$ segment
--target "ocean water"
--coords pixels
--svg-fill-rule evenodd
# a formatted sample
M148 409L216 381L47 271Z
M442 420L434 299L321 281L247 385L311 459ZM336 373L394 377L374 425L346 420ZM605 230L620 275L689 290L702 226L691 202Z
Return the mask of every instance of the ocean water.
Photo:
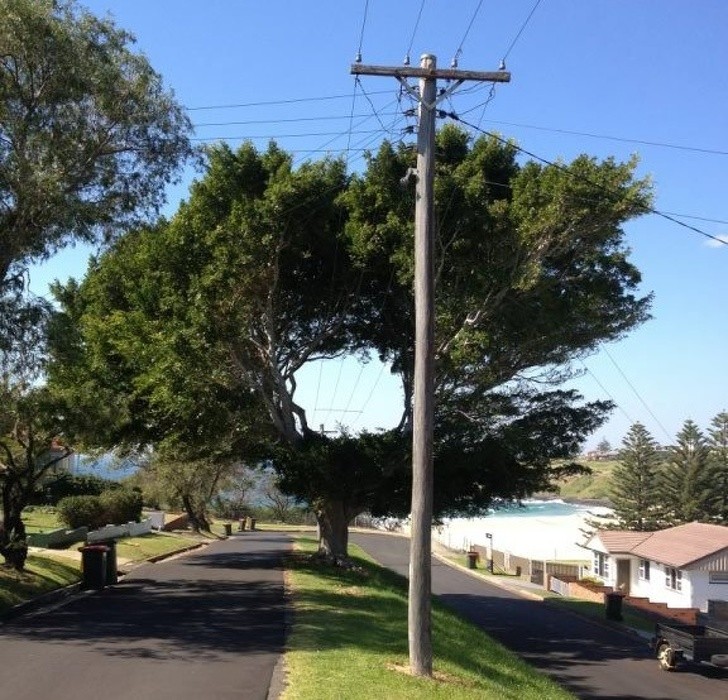
M572 503L568 503L560 499L539 500L535 499L523 500L522 505L512 505L490 509L490 514L499 517L536 518L540 517L569 516L586 514L608 510L601 506Z

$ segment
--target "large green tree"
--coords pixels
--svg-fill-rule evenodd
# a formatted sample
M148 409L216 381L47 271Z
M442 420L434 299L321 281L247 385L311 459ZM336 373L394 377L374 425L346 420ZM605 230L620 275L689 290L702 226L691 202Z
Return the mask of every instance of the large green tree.
M70 454L71 450L63 440L63 416L50 393L39 383L45 355L46 324L48 309L38 303L14 309L11 338L0 354L0 494L3 520L0 524L0 553L9 564L18 569L23 569L27 553L22 512L32 499L40 483L53 467Z
M709 463L711 488L708 497L708 507L711 517L720 524L728 525L728 412L723 411L714 417L708 432Z
M190 121L144 56L131 50L134 38L107 19L98 19L71 0L0 0L0 292L11 279L21 279L21 270L28 262L43 260L73 241L103 241L147 213L156 211L162 200L164 189L183 158L190 154Z
M659 529L660 521L660 511L659 477L660 461L656 442L642 424L634 423L623 441L618 463L610 477L610 498L620 527L627 530L648 531Z
M634 178L634 163L600 162L583 155L570 164L542 165L530 161L519 165L516 146L490 136L471 141L466 132L447 126L438 134L436 193L436 381L439 403L475 393L484 396L502 387L510 397L521 388L532 393L535 380L556 384L570 375L569 361L594 350L600 343L617 339L647 318L651 296L638 296L640 273L629 260L622 225L644 212L649 200L647 183ZM415 163L413 150L403 145L396 150L385 144L369 163L364 175L355 179L347 195L351 213L347 229L359 264L379 275L372 281L379 293L381 322L372 331L371 342L402 378L407 399L411 398L413 257L412 194L403 193L399 181L404 171Z
M660 495L666 524L674 525L696 521L709 521L709 501L712 489L709 464L709 449L705 436L694 421L686 420L677 436L675 445L670 447L667 462L661 473Z
M366 171L350 182L338 160L292 167L290 158L273 146L261 154L248 144L234 152L223 145L210 150L206 172L173 219L149 231L136 231L101 259L66 305L78 330L66 357L81 358L77 376L60 366L52 376L84 378L118 395L126 415L116 415L118 433L154 441L168 432L191 435L196 425L193 410L167 420L181 400L194 407L193 386L203 387L213 406L251 426L251 416L263 417L236 445L260 458L273 455L286 485L314 505L323 533L322 549L338 557L345 554L347 521L362 509L406 513L413 354L412 265L412 193L401 188L400 179L415 157L411 148L385 145L370 160ZM647 185L633 178L633 165L582 158L564 166L519 165L515 146L488 137L472 142L465 133L449 127L439 134L436 206L438 240L436 461L438 512L479 512L496 497L521 498L552 483L551 458L572 459L585 436L602 424L608 404L583 404L575 393L559 390L558 384L571 375L568 361L620 336L647 318L650 298L637 295L640 274L628 260L622 224L646 209ZM296 402L296 372L309 361L374 351L402 381L405 398L401 425L394 433L326 441L309 428L305 409ZM245 397L248 415L230 409L226 392ZM359 477L344 480L341 465L349 459Z
M66 397L86 438L108 445L146 443L166 452L175 460L191 448L217 453L221 460L233 453L254 459L267 456L262 447L278 440L295 449L311 435L304 410L296 402L296 372L308 361L337 356L356 347L351 328L367 315L360 311L367 300L357 293L361 274L353 272L341 227L346 212L336 203L347 182L342 162L330 161L306 165L294 171L289 156L273 146L261 154L247 144L234 154L226 145L209 149L206 176L193 185L190 198L170 222L131 233L98 261L81 287L71 284L56 291L64 306L50 375L53 386ZM116 395L110 414L96 417L92 408L96 395Z

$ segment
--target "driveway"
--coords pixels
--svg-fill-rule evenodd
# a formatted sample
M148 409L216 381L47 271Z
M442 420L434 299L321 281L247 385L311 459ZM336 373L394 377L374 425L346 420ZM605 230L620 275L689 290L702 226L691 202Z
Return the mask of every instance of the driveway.
M247 532L178 558L139 567L117 585L76 599L57 610L20 618L0 627L0 697L16 700L211 700L264 700L284 645L284 605L282 557L291 545L288 536L279 533Z
M492 636L581 698L592 700L716 700L728 697L728 676L721 671L708 667L674 673L661 672L643 640L629 633L619 631L535 600L527 599L510 590L493 585L434 559L432 565L433 591L442 601L479 626ZM349 538L383 565L407 577L410 540L389 535L353 533Z

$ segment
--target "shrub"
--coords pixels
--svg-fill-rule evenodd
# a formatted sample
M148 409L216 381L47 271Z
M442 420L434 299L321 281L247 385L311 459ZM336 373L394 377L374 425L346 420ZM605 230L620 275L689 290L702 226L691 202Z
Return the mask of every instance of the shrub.
M35 504L56 504L62 499L69 496L90 495L99 495L104 491L118 486L118 482L113 482L92 474L86 475L75 475L67 473L61 473L60 475L50 478L38 487L31 500Z
M143 503L143 498L141 493L135 490L123 488L107 491L101 493L100 500L106 516L106 522L110 524L123 524L132 521L138 522L141 518Z
M58 503L57 508L58 515L61 521L68 527L72 529L85 526L93 529L103 526L106 522L105 509L99 496L87 495L80 496L71 496L64 498Z

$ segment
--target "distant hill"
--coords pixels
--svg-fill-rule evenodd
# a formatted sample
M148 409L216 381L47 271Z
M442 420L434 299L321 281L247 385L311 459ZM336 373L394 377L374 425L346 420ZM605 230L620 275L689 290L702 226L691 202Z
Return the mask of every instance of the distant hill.
M579 463L591 468L593 473L589 475L578 476L570 478L560 484L559 495L563 498L577 500L609 500L611 475L618 462L617 460L598 460L578 459Z

